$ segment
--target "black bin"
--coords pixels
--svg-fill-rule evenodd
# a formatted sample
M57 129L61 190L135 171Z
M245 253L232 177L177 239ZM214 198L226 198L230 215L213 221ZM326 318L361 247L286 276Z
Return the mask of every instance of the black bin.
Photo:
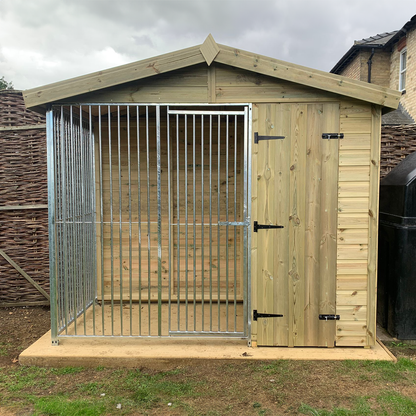
M382 180L380 190L380 217L378 269L377 321L393 336L402 340L416 339L416 152L407 157Z

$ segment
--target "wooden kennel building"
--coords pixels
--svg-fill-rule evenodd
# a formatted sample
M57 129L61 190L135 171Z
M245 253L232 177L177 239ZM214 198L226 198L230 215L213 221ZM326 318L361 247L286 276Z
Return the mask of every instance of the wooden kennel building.
M60 338L69 336L114 337L237 337L259 346L372 346L375 342L376 320L376 281L381 114L397 107L401 93L217 44L210 34L202 45L26 91L24 96L27 107L47 114L52 342L57 345Z

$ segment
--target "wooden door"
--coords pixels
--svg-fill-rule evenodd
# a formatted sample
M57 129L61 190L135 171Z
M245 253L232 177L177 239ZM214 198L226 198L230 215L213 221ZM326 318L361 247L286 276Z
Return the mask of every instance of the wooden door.
M334 320L319 320L319 314L335 315L336 275L337 182L338 178L338 152L339 140L322 140L322 133L339 133L339 103L326 103L321 104L273 104L256 106L253 116L253 132L266 136L284 136L284 139L261 140L253 146L253 169L257 176L253 191L254 200L253 219L260 224L283 225L283 229L261 229L253 234L253 308L260 314L280 314L284 317L260 317L253 324L253 334L257 334L257 345L272 346L334 346L336 325Z

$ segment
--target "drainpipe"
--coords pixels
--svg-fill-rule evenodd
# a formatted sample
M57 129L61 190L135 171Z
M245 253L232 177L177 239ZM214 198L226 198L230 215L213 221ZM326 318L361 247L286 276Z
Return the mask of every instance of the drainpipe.
M371 75L372 63L372 59L374 55L375 51L375 50L373 47L372 50L371 54L367 63L368 67L368 83L371 83Z

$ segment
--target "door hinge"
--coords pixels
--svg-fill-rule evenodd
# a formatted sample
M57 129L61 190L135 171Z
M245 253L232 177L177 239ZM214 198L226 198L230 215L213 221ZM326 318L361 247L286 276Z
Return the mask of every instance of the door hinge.
M328 139L326 140L335 139L342 139L344 138L344 134L342 133L323 133L322 135L322 139Z
M340 315L328 314L320 314L319 316L319 320L326 320L324 321L333 320L340 320Z
M260 229L279 229L284 228L284 226L278 225L272 225L258 224L258 222L256 221L254 221L254 232L256 232Z
M279 317L283 317L283 315L281 314L274 314L262 313L258 313L257 310L253 310L253 320L256 321L259 319L257 318L268 318Z
M283 139L286 137L284 136L262 136L258 135L258 132L255 132L254 135L254 143L257 144L261 140L274 140Z

